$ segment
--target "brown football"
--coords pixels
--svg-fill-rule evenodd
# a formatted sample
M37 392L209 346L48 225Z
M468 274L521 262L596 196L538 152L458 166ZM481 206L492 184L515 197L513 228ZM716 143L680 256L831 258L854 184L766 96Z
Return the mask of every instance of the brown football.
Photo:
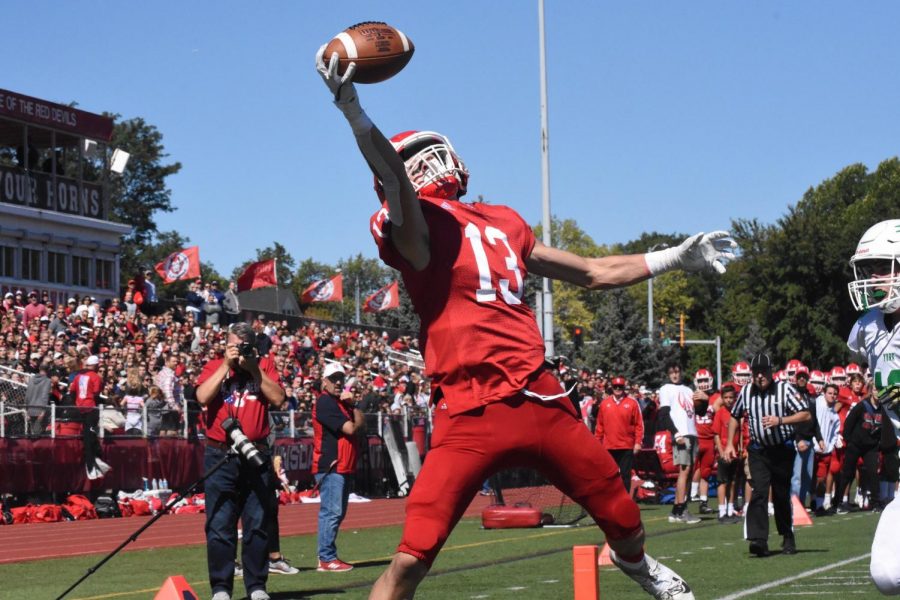
M324 57L326 65L335 51L339 55L339 74L343 74L350 62L356 62L356 72L352 80L357 83L375 83L383 81L395 75L404 68L414 53L414 44L401 31L383 22L363 22L352 26L335 36L326 46Z

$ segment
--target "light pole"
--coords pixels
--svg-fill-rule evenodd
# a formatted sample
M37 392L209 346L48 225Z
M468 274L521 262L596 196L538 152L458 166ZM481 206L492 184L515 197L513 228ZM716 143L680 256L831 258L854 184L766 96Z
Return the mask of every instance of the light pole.
M539 34L540 80L541 137L542 191L542 241L544 245L551 246L550 172L549 155L549 129L548 112L546 52L544 18L544 0L538 0ZM553 301L552 286L549 278L543 277L542 282L542 313L543 333L545 348L545 356L549 357L555 355L554 342Z
M651 276L648 280L648 294L647 298L648 306L648 320L647 325L648 341L648 345L652 345L653 341L653 328L654 324L653 309L653 277ZM668 243L660 243L652 246L648 249L648 253L660 249L668 248Z

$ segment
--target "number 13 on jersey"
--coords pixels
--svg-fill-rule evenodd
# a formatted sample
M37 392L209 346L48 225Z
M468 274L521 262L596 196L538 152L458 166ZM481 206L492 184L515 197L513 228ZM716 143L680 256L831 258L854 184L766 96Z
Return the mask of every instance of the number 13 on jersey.
M496 301L497 297L488 256L484 246L483 239L495 247L500 241L509 253L504 258L504 270L512 273L515 280L515 291L510 291L510 278L500 278L498 282L500 293L505 303L512 305L520 304L523 292L523 279L517 256L510 245L506 233L492 226L484 227L484 237L476 225L470 222L465 226L465 234L472 247L479 274L479 286L476 292L476 298L478 302L491 302Z

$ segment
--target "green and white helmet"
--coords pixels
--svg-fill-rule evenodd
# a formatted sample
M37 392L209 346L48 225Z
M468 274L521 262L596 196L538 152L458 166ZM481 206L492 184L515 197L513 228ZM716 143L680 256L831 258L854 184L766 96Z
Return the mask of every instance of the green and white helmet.
M849 263L854 272L854 280L847 285L853 306L860 311L876 308L886 313L892 313L900 309L900 253L900 219L881 221L870 228L863 234Z

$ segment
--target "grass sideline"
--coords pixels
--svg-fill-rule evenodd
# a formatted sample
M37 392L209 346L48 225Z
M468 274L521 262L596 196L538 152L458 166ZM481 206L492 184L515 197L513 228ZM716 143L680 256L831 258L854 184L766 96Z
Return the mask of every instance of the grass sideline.
M681 574L692 585L698 599L723 598L777 580L868 554L878 515L861 513L818 519L814 526L797 530L798 555L751 558L741 537L741 525L718 525L713 517L696 526L674 525L667 523L668 507L643 507L643 515L649 536L648 551ZM517 599L534 598L565 599L573 597L571 546L578 544L603 543L599 532L593 525L570 529L482 530L477 519L461 521L416 597L426 599ZM399 526L340 532L338 543L342 558L357 565L353 571L341 574L315 572L315 535L306 535L282 539L282 551L302 572L294 576L271 575L268 588L274 600L338 598L344 600L365 598L371 585L387 563L400 535ZM204 546L121 552L66 597L75 600L137 599L152 598L167 575L183 574L202 598L211 595L206 578L205 550ZM54 598L105 555L79 557L0 565L0 599ZM744 597L771 598L804 595L861 599L882 597L867 579L868 559L863 559ZM600 580L601 598L644 599L649 597L615 568L601 568ZM243 598L242 580L236 580L235 598ZM780 546L780 537L769 537L773 551Z

